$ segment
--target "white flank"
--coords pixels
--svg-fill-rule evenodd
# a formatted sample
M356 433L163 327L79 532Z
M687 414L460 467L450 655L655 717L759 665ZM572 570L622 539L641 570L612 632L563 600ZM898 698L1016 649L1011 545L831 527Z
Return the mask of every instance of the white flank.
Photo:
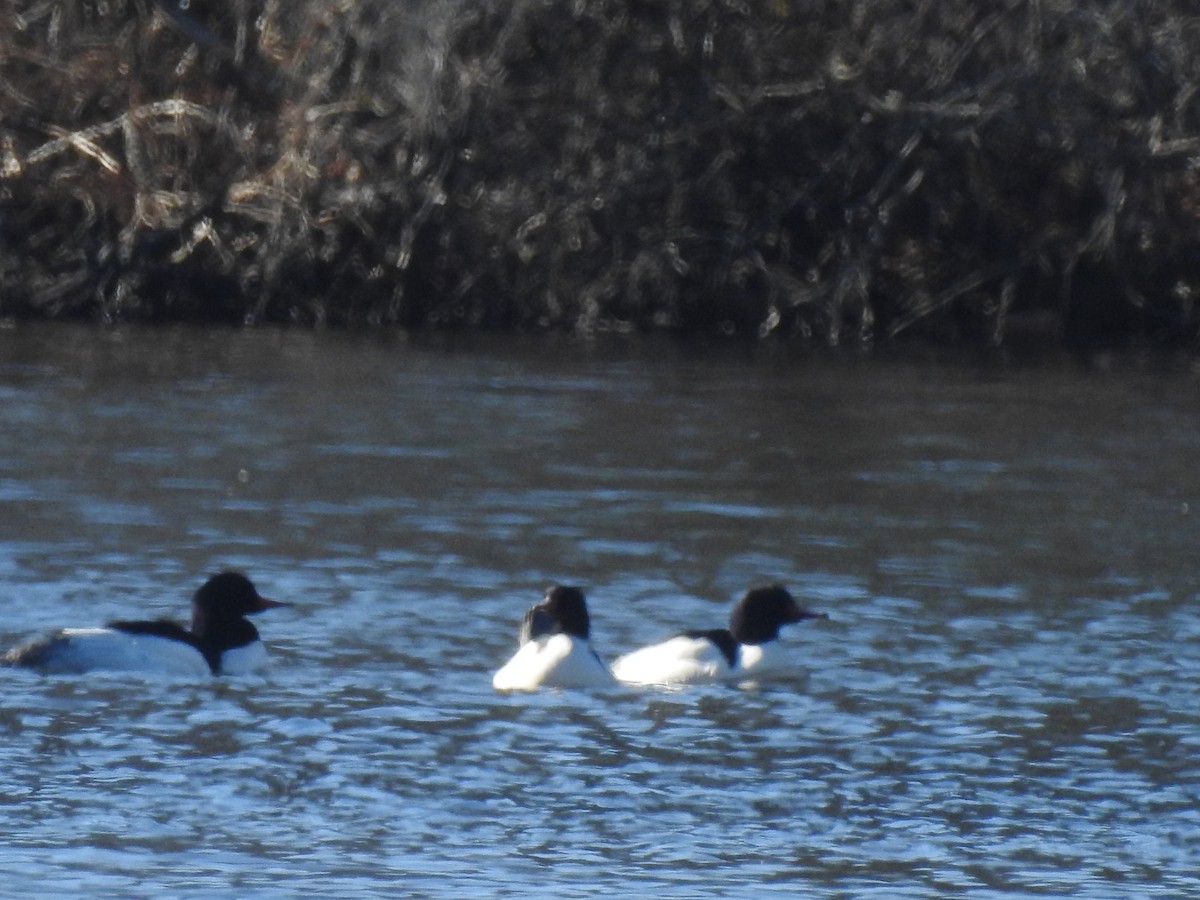
M255 641L244 646L228 649L221 655L220 673L226 675L235 675L248 674L259 670L267 666L270 661L266 648L261 641Z
M730 676L731 670L725 657L711 640L680 635L658 644L639 649L617 659L613 665L613 674L619 681L635 684L674 684L717 681Z
M707 638L697 638L681 635L658 644L639 649L617 659L612 666L613 675L620 681L628 684L661 685L738 681L788 670L795 661L790 659L786 649L774 641L759 645L739 645L738 665L732 669L719 648Z
M534 690L540 687L594 687L614 684L612 674L596 655L588 643L565 634L558 634L529 641L493 676L493 687L498 690Z
M128 633L108 628L67 628L57 633L63 640L54 645L43 664L46 671L66 673L83 673L91 671L128 671L174 675L207 676L212 673L202 654L190 645L160 636Z

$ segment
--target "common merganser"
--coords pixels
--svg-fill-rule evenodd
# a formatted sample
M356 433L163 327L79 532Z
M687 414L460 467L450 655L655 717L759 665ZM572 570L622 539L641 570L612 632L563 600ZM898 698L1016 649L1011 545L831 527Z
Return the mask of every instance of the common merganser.
M750 589L732 610L728 629L686 631L662 642L636 650L617 659L611 670L619 681L636 684L677 684L710 682L750 678L778 671L787 665L777 641L782 626L807 619L828 618L827 614L804 610L780 584Z
M498 690L534 690L540 687L594 687L615 684L612 673L595 652L589 641L590 621L583 592L577 587L556 585L547 590L545 598L526 613L521 629L518 652L493 676L493 687Z
M244 616L289 604L262 597L248 578L237 572L223 572L208 579L193 595L191 630L169 620L143 621L114 621L104 627L59 629L48 636L11 649L3 658L5 665L31 667L49 673L82 673L94 671L134 671L177 675L244 674L264 665L267 655L256 628Z

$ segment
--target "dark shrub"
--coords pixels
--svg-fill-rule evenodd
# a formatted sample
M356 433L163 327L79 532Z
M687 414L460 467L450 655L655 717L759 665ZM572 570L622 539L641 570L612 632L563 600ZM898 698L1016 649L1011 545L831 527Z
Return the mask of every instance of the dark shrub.
M1200 13L1186 2L806 0L425 0L244 0L175 2L0 2L7 27L0 36L0 315L369 324L506 328L646 328L860 340L921 332L945 338L996 342L1034 320L1065 341L1131 337L1194 341L1200 262Z

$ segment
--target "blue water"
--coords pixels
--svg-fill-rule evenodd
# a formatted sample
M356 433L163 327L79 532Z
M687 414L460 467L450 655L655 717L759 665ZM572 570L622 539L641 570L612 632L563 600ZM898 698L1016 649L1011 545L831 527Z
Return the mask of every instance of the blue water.
M1196 579L1200 372L1185 362L1136 359L970 362L881 353L868 357L614 341L427 339L279 331L111 330L25 325L0 331L0 640L6 646L60 625L93 625L115 617L185 615L189 594L212 569L243 568L266 594L298 604L258 619L275 664L264 676L196 682L63 677L0 669L0 894L114 896L477 896L1182 897L1200 894L1200 624ZM555 579L588 589L598 650L610 657L684 627L717 627L742 589L777 579L832 619L797 626L788 637L803 661L793 676L762 685L499 695L490 675L512 651L522 612Z

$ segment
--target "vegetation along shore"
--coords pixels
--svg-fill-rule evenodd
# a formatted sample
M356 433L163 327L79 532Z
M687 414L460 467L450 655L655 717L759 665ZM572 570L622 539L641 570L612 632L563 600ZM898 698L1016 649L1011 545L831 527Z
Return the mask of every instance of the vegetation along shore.
M910 335L985 343L1015 340L1030 326L1057 342L1146 340L1196 345L1200 324L1200 8L1189 0L419 0L0 0L0 316L152 321L258 322L575 330L652 329L839 342L875 341Z

